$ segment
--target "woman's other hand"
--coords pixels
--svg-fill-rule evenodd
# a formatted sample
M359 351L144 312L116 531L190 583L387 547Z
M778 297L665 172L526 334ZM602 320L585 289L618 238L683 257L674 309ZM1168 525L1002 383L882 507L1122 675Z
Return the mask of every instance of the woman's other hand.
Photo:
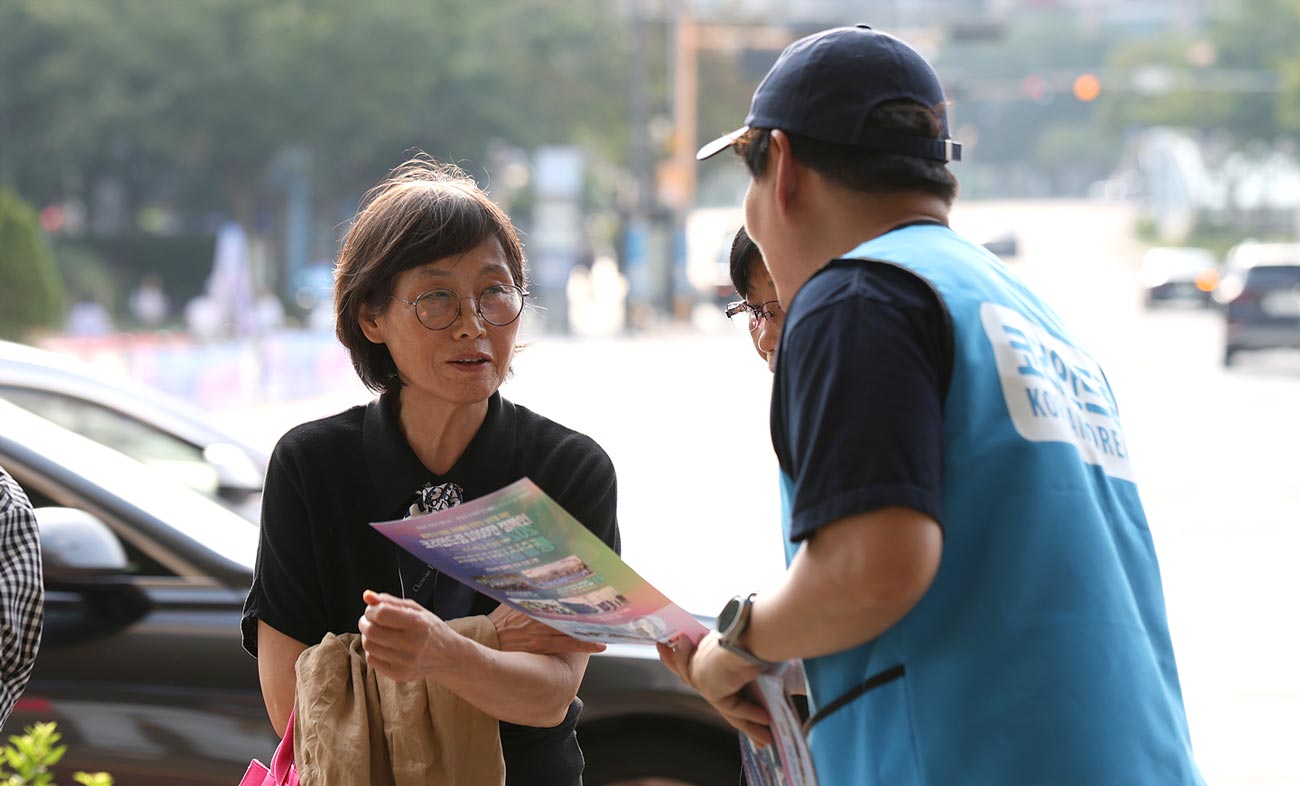
M550 655L566 653L599 653L606 649L605 645L573 638L510 607L502 604L487 616L496 628L499 650Z
M366 590L362 596L368 608L358 622L368 665L380 674L397 681L410 681L424 679L441 670L450 667L456 660L456 654L463 649L466 640L450 628L443 620L412 600Z

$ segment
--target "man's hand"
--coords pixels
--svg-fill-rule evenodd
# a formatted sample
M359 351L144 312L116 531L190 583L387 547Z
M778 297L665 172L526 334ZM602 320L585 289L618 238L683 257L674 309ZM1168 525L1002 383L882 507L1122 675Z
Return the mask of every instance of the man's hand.
M368 607L358 623L367 662L378 673L397 681L410 681L424 679L455 661L458 645L466 641L441 619L415 601L366 590L362 596Z
M729 724L743 732L758 745L769 745L773 740L770 725L770 718L766 710L750 698L751 684L761 671L761 667L749 663L719 646L717 632L712 632L695 647L683 636L676 637L671 645L657 644L660 660L685 682L699 692L723 717Z
M599 653L606 649L605 645L576 639L507 606L503 603L489 614L488 618L496 628L499 650L504 651L515 651L551 655L575 652L582 653Z

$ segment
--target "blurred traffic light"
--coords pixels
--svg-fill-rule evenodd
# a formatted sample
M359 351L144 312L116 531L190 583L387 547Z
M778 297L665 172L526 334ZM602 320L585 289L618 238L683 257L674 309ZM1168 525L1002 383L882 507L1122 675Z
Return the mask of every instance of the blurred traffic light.
M1072 88L1074 96L1080 101L1085 102L1090 102L1096 100L1099 96L1101 92L1101 84L1099 79L1094 75L1090 73L1083 73L1074 80Z
M1036 74L1031 74L1022 80L1021 89L1024 95L1031 100L1037 102L1044 103L1050 100L1051 96L1051 88L1049 83L1043 76Z

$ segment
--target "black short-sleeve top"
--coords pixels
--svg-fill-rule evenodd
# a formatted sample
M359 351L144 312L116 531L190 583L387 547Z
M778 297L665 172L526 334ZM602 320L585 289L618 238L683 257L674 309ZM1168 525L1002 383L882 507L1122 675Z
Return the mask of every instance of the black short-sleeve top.
M896 505L924 513L942 524L943 412L953 361L953 339L947 311L929 283L904 268L873 260L843 259L830 262L805 283L792 302L782 333L771 407L771 431L780 466L795 482L789 538L801 542L821 527L845 517Z
M490 400L486 419L454 467L443 475L435 475L420 462L399 430L396 399L391 394L323 419L299 425L283 436L273 451L266 478L257 564L241 622L244 649L256 656L258 619L310 647L328 633L355 633L365 606L361 596L365 588L416 599L445 619L491 612L496 602L430 570L368 525L372 522L404 518L421 489L430 484L456 484L467 502L527 476L616 552L621 548L616 516L616 479L612 462L596 441L502 398L498 392ZM581 705L575 700L563 725L543 730L501 723L508 783L579 784L583 764L574 732Z

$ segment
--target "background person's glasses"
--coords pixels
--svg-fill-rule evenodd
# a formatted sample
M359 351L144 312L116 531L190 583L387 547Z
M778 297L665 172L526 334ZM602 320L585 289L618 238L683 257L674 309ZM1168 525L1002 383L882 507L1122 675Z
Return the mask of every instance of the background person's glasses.
M420 294L413 302L390 294L390 298L413 307L418 320L426 329L441 330L449 327L459 319L462 313L461 302L466 299L474 301L476 314L487 323L494 326L509 325L519 318L524 306L524 299L529 293L517 285L509 284L494 284L485 288L476 296L463 296L451 289L435 289Z
M730 319L742 313L747 314L749 331L756 331L764 319L772 320L775 325L784 317L784 311L777 300L770 300L756 306L744 301L739 301L728 304L724 313Z

